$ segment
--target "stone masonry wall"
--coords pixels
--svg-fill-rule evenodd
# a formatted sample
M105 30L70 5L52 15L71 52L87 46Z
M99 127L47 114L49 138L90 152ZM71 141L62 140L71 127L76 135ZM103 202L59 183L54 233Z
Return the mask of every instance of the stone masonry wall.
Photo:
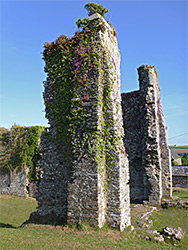
M40 140L40 136L43 129L43 127L37 126L28 127L24 127L14 124L10 129L0 128L0 194L12 194L14 195L28 197L28 196L35 197L36 193L37 193L38 183L40 179L40 172L38 168L37 162L40 156L38 145Z
M175 187L188 188L188 166L184 166L180 165L181 166L172 166L172 183L173 187Z
M10 186L11 182L10 177L10 173L8 169L0 169L0 193L3 194L9 194L10 192Z
M110 154L114 155L114 162L108 161L107 155L104 159L103 165L88 157L88 150L87 146L81 149L77 147L74 153L75 159L73 163L73 174L75 181L69 187L68 208L68 222L75 222L75 220L90 220L91 223L101 226L106 222L112 226L123 230L126 226L130 224L129 191L128 183L129 179L128 170L128 164L122 139L119 142L119 147L116 151L112 150ZM96 38L103 47L104 55L103 59L106 63L106 70L111 72L114 78L113 87L110 98L111 108L111 116L108 118L104 113L99 100L98 100L90 93L88 94L94 98L90 98L86 104L85 108L89 117L91 117L92 122L89 122L88 126L91 129L93 125L89 125L94 123L100 133L101 127L100 120L103 119L115 121L112 125L111 132L113 136L118 136L122 137L124 132L123 129L120 88L120 54L117 45L117 40L113 34L112 29L97 13L89 18L89 20L96 19L103 22L104 27L102 33L100 30ZM97 89L103 97L102 102L105 102L104 89L104 85L108 85L110 80L107 72L102 77L98 75L97 85L93 84L93 89L99 88ZM77 134L79 138L83 136L79 134L82 130L81 127ZM91 145L96 144L95 140L90 141ZM106 191L104 190L104 186L107 181ZM94 158L98 158L96 154ZM105 164L108 166L106 170Z
M171 172L170 154L167 142L166 128L165 126L164 119L160 102L160 92L156 73L154 67L149 65L144 65L138 68L140 90L125 94L124 92L122 95L122 103L124 122L125 136L124 141L126 150L129 156L130 180L130 185L131 201L136 202L141 202L144 200L149 200L149 202L159 204L162 196L171 196L172 191Z
M26 171L24 170L18 172L11 176L10 171L6 168L0 168L0 194L4 194L8 195L12 194L18 196L29 197L27 196L34 197L35 197L37 193L38 185L37 183L30 183L27 177Z
M70 113L79 113L80 107L85 115L87 113L86 123L78 123L76 118L71 126L76 129L73 140L70 137L70 143L58 150L58 126L55 121L53 113L47 105L46 110L46 116L49 120L50 128L43 132L41 143L42 157L40 161L40 167L43 173L43 177L39 186L38 203L38 210L30 216L30 222L55 223L61 223L65 222L72 223L85 221L89 221L92 225L97 225L101 227L106 223L121 230L130 224L129 182L128 161L123 142L124 134L122 116L120 86L120 55L113 29L99 14L95 14L89 17L90 21L94 20L99 22L102 27L93 38L97 44L96 51L102 47L103 57L99 58L104 66L103 71L97 75L90 71L90 77L89 87L86 95L81 87L73 88L71 100L72 104ZM102 126L104 121L110 124L110 138L118 138L118 145L110 148L109 151L100 152L101 146L105 141L105 147L108 146L103 134ZM48 77L44 85L44 97L52 106L56 101L56 94L53 88L53 84ZM108 86L110 90L109 105L107 111L105 108L106 96L105 92ZM79 97L84 99L82 107L78 106ZM86 141L86 131L91 131ZM93 81L93 75L95 75L95 79ZM100 135L96 139L95 135ZM73 150L71 145L74 145Z
M106 114L105 119L109 120L109 124L112 120L113 122L111 130L112 136L116 137L120 137L117 148L113 149L108 153L114 156L114 162L106 156L107 166L107 223L114 227L118 227L122 230L128 225L130 224L130 205L129 196L130 198L129 189L129 180L128 161L123 142L124 132L123 125L121 100L120 85L120 54L116 37L113 35L113 31L109 24L105 22L105 33L100 32L99 34L101 42L105 50L105 60L112 79L113 85L112 90L110 96L110 108L111 114L109 118ZM103 84L106 85L109 81L108 77L106 78ZM105 102L105 96L103 101Z
M60 153L55 142L57 139L57 134L54 122L50 119L51 125L50 129L45 129L42 135L40 149L41 147L41 154L42 156L39 162L39 166L42 171L42 177L39 185L37 198L38 204L38 210L31 215L30 220L31 222L46 223L65 223L67 220L67 206L68 186L68 182L71 182L71 168L70 163L66 162L64 158L64 155ZM49 90L46 85L45 91L45 95L47 95ZM47 112L48 116L51 114Z
M147 199L146 188L144 188L144 181L146 178L145 170L142 166L142 143L143 136L141 132L141 118L143 115L143 110L140 106L140 91L134 91L129 93L122 93L122 105L124 117L124 122L125 136L124 140L126 151L128 155L129 162L130 182L130 195L131 201L138 202L138 203L143 200Z
M164 117L162 109L160 102L160 99L158 99L157 113L159 117L159 129L160 127L159 134L160 138L159 139L159 145L161 152L161 158L162 176L162 196L164 197L168 197L172 196L172 176L171 157L171 152L168 146L167 133L167 129L165 125Z

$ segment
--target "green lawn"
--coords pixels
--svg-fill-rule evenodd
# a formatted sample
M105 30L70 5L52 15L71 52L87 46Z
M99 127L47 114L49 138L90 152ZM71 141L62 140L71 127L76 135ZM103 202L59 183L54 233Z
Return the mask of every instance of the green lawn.
M136 249L134 250L143 249L179 249L186 250L188 239L188 233L185 236L181 243L173 242L156 243L151 236L151 240L145 240L145 234L139 230L135 230L132 232L128 232L128 229L121 233L119 231L104 227L103 229L93 228L86 224L82 225L81 229L68 226L57 226L32 224L21 226L23 222L27 220L31 212L35 210L37 204L35 200L12 196L1 196L0 205L0 216L1 228L0 230L1 234L0 249L6 250L15 249L19 250L32 249L36 250L43 249L41 250L56 249L66 250L79 249L87 250L89 249L93 250L112 249ZM188 232L188 223L187 224L188 215L188 211L184 209L164 209L156 213L153 213L152 218L154 223L153 228L160 230L166 226L179 226L183 228ZM132 223L136 226L135 221ZM134 213L133 208L131 213Z
M173 196L177 196L181 199L184 200L188 200L188 189L176 187L173 188L173 193L172 194Z
M157 212L153 212L150 218L153 222L153 227L152 225L151 229L155 229L159 231L162 230L160 229L167 226L172 227L180 227L187 231L184 237L181 242L181 245L178 245L178 249L188 249L188 210L184 209L170 208L166 209L162 209L162 210ZM174 245L176 245L175 241L171 243Z

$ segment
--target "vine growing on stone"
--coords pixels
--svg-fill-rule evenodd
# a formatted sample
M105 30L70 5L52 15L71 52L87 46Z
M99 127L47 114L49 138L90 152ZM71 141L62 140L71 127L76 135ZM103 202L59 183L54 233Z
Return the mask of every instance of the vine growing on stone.
M55 42L49 43L45 43L44 47L43 58L46 62L45 69L47 77L49 92L54 94L49 98L48 91L44 92L44 99L47 113L51 112L57 128L58 144L59 149L67 156L66 148L71 144L71 151L75 154L77 149L88 147L89 157L96 162L99 168L99 172L103 170L103 166L111 161L112 162L114 158L113 152L117 151L117 146L120 140L119 136L112 131L112 127L115 122L112 118L112 112L110 104L110 94L112 90L113 82L113 77L110 72L115 62L113 60L99 40L98 36L99 31L104 32L105 28L103 22L97 19L91 21L86 18L78 20L77 25L81 30L76 32L74 36L69 38L63 35L59 36ZM97 112L97 108L101 108L101 115L99 118L99 124L95 121L91 122L88 113L88 107L93 109L93 112Z

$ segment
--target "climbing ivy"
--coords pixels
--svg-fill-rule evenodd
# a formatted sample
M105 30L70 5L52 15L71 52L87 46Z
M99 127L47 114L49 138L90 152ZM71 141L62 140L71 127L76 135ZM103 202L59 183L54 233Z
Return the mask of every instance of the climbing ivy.
M73 37L69 38L63 35L59 36L56 41L50 44L47 42L44 46L43 58L46 63L45 70L48 74L48 78L50 82L51 89L54 95L52 99L48 99L48 94L44 94L44 100L46 107L46 112L51 111L55 120L58 130L58 136L60 141L70 142L70 138L74 148L74 135L77 133L78 127L82 126L86 130L87 130L86 126L87 114L83 107L85 102L89 101L92 95L96 95L97 90L92 91L92 85L98 81L98 76L102 68L101 69L102 48L95 37L100 27L97 19L91 22L88 19L82 31L77 31ZM88 132L88 130L84 138L86 139Z
M44 69L47 73L48 86L49 90L44 92L44 99L47 113L51 113L55 122L57 130L58 142L55 137L54 139L61 152L67 155L66 149L71 143L71 150L74 154L80 148L88 147L89 157L96 162L99 168L99 172L105 172L104 168L105 164L113 165L114 153L118 150L117 148L120 138L113 130L113 125L116 121L112 120L112 110L110 97L113 85L113 76L111 69L115 63L113 59L108 53L104 45L102 45L98 35L100 30L103 34L105 30L104 23L100 20L96 19L91 21L87 18L77 20L78 28L82 29L76 32L74 36L69 38L63 35L59 36L55 42L50 43L46 42L44 46L43 58L46 64ZM95 112L100 106L101 112L99 119L99 124L96 122L91 123L89 119L87 106ZM111 171L106 167L107 171ZM54 94L49 94L49 92Z

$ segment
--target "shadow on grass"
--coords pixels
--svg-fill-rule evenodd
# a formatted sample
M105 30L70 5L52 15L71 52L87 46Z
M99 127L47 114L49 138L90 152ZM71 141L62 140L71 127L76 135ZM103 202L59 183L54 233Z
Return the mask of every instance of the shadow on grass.
M15 227L9 224L1 223L0 224L0 228L12 228L16 229L18 227Z

